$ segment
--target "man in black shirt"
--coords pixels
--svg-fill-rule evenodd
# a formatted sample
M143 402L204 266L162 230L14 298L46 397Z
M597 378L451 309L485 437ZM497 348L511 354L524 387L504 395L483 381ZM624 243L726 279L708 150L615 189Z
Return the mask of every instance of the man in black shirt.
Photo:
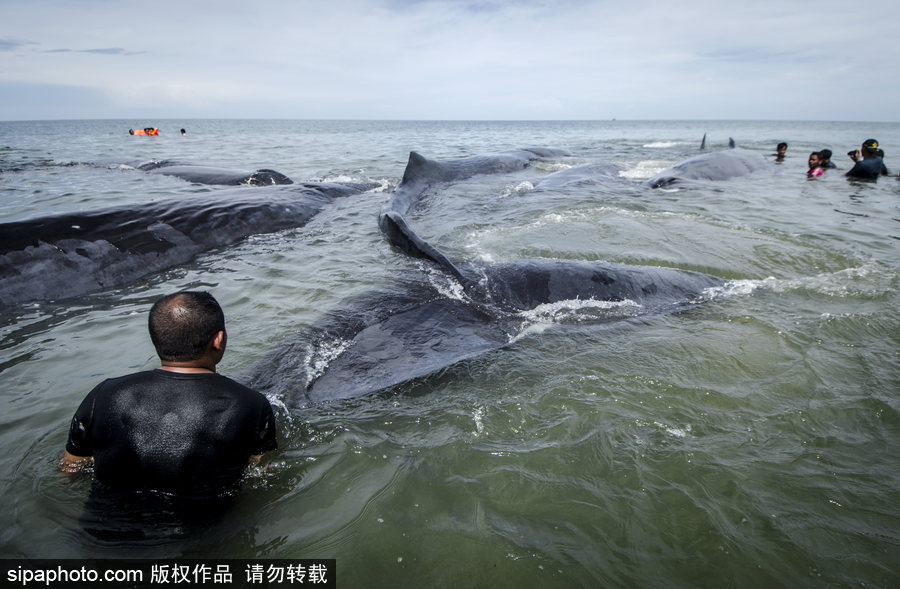
M60 469L74 473L93 461L96 480L105 485L125 490L156 491L183 497L213 497L236 490L246 467L258 463L262 454L277 447L274 415L266 396L214 372L224 353L227 339L222 309L209 293L186 291L163 297L152 306L149 318L150 335L161 362L161 368L106 380L91 391L75 412Z
M881 175L887 175L888 171L883 162L883 151L879 149L879 145L876 139L867 139L862 144L860 150L855 150L848 153L848 155L856 164L844 176L851 177L870 179L876 179Z

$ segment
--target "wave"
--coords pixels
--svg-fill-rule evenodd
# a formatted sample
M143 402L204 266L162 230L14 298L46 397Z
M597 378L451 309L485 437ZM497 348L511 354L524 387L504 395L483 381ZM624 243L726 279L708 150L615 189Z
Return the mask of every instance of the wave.
M645 160L633 165L633 166L619 172L620 177L632 180L644 180L649 179L666 169L671 165L671 161L659 160Z
M681 145L692 145L696 144L692 142L680 141L657 141L642 145L645 148L668 148L675 147Z

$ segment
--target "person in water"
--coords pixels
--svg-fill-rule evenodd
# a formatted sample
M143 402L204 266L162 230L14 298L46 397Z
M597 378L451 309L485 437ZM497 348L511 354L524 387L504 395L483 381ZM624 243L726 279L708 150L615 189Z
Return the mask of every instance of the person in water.
M818 152L819 165L824 169L833 169L837 167L831 160L833 153L830 149L824 149Z
M775 157L777 162L781 162L784 161L785 155L788 147L788 143L782 142L777 144L776 149Z
M95 481L121 491L155 491L178 497L197 498L227 496L238 488L248 465L257 465L263 453L276 449L276 424L271 406L264 395L215 372L225 351L227 339L222 309L212 295L206 292L185 291L163 297L152 306L149 316L149 333L161 362L160 368L105 380L94 388L81 403L72 420L64 454L58 466L65 472L78 472L93 462Z
M819 159L819 152L813 151L809 156L808 160L808 164L809 168L807 174L810 177L819 177L824 175L824 170Z
M883 156L884 152L880 150L877 140L873 139L866 139L862 144L860 149L848 152L848 156L856 163L845 175L848 177L871 179L877 179L879 175L888 174L883 161Z

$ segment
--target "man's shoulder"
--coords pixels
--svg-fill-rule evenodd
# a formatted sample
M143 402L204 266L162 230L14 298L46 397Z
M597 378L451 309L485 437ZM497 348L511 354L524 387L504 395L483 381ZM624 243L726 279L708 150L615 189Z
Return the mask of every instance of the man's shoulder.
M883 163L882 158L875 157L873 158L867 158L856 163L852 169L846 174L850 176L876 177L880 174Z
M156 369L132 373L107 379L97 385L92 393L103 396L116 394L128 390L153 391L190 390L213 395L219 395L225 393L234 398L249 403L269 404L268 399L261 393L231 378L218 373L212 374L181 373Z
M97 389L106 389L117 388L131 384L154 380L158 371L152 370L136 372L114 377L108 378L98 384Z
M217 384L221 386L224 385L256 395L262 395L259 392L229 377L216 372L215 377Z
M226 388L243 397L254 400L261 403L269 404L267 397L262 393L227 376L217 373L214 376L215 387Z

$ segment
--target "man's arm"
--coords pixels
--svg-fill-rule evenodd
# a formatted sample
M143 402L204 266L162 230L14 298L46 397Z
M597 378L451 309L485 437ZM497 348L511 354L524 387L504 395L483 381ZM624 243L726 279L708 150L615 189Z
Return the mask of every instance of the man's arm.
M58 463L59 470L65 473L77 473L82 471L93 462L93 457L91 456L82 457L73 455L67 451L65 451L63 456Z

